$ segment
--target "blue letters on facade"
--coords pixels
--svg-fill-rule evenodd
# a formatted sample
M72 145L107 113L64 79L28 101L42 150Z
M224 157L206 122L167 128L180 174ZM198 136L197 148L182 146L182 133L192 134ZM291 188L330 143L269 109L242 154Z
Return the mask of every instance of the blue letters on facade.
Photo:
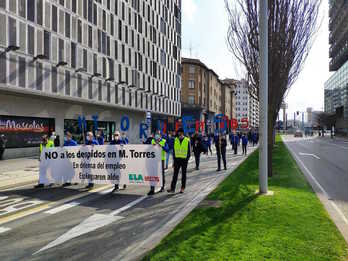
M128 131L130 126L129 117L127 116L123 116L121 119L121 123L120 125L121 131Z

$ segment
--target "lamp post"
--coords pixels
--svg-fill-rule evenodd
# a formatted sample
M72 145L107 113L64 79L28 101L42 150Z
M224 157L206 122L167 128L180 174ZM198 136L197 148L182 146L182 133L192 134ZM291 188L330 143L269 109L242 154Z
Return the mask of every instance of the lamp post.
M260 126L260 140L259 163L259 192L262 194L268 194L268 111L268 46L268 0L259 0L259 27L260 37L259 41L260 57L259 69L260 79L260 119L261 117Z

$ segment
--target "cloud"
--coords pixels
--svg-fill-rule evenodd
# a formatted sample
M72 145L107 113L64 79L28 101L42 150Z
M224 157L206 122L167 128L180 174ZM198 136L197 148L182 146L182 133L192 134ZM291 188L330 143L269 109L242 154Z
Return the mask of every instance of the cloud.
M195 0L183 0L182 3L182 9L184 17L184 19L190 22L192 22L194 19L195 14L197 10L197 6L195 2Z

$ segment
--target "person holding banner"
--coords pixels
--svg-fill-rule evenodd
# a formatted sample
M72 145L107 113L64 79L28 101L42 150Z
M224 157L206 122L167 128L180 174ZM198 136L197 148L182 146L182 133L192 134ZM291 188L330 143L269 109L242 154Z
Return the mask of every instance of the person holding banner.
M166 153L169 149L168 144L167 144L165 139L162 138L161 134L162 133L158 130L155 135L154 139L152 139L152 145L156 146L160 146L162 149L161 159L162 165L162 182L163 180L162 186L160 192L162 192L164 191L165 181L165 167ZM148 195L154 195L155 193L155 187L153 186L151 186Z
M174 193L175 191L178 175L181 167L182 173L182 177L181 188L180 193L184 193L184 192L186 185L186 175L187 167L191 152L190 149L190 139L184 135L184 131L181 127L178 131L178 136L179 137L175 138L174 145L174 172L171 184L171 188L166 192L170 193Z
M86 141L85 140L85 145L89 145L93 146L95 145L99 145L98 141L94 138L94 136L92 132L87 132ZM89 183L86 187L86 189L90 189L94 187L94 183L93 182L89 182Z
M47 135L44 135L42 138L42 143L40 145L40 157L41 159L41 154L44 148L54 148L54 143L52 139L49 139ZM33 187L36 188L43 188L44 186L44 184L40 183Z
M119 131L115 131L113 138L113 139L110 143L110 145L125 145L126 143L124 139L122 138L121 137L120 133ZM118 191L119 189L119 184L115 184L114 190L112 192ZM126 186L126 185L124 185L123 187L125 190Z
M78 146L76 145L78 145L76 141L74 139L73 141L72 135L68 130L66 133L66 136L64 140L64 147ZM71 184L71 182L67 182L63 184L63 187L70 186Z

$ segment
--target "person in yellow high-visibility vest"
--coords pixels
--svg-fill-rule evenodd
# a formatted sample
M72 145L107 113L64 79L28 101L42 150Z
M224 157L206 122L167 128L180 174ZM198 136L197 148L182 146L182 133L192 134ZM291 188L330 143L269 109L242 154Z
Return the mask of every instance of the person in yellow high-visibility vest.
M186 185L186 175L187 167L191 152L190 149L190 140L189 138L184 136L184 132L182 128L181 127L178 131L178 137L175 138L174 145L174 172L171 184L171 188L166 192L170 193L174 193L175 191L178 175L181 167L182 171L182 175L181 188L180 193L184 193L184 192Z
M42 143L40 145L40 157L41 159L41 154L44 148L53 148L54 146L54 141L50 139L49 139L47 135L44 135L42 138ZM35 184L34 188L43 188L44 186L44 184L40 183L36 185Z
M154 138L152 139L151 144L155 146L160 146L162 149L161 155L162 171L162 186L160 192L162 192L164 191L165 181L165 168L166 152L169 149L165 139L162 138L161 133L160 131L157 131ZM151 186L150 190L148 193L148 195L154 195L155 193L155 187L153 186Z

